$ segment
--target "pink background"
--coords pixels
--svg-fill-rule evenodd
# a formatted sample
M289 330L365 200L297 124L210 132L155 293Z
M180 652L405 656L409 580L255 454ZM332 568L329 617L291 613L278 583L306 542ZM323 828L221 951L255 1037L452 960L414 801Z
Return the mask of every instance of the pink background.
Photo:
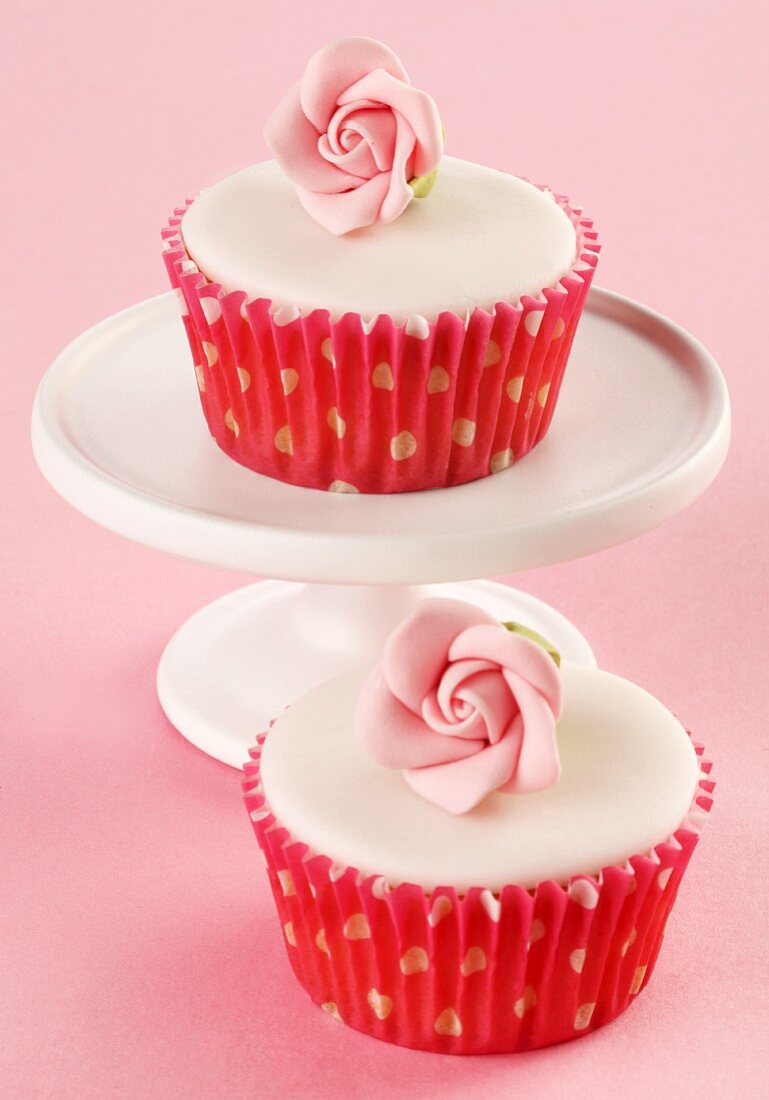
M765 306L760 292L767 279L766 186L767 8L761 3L582 3L279 2L28 2L4 5L2 145L9 194L0 206L3 273L2 493L2 727L0 923L0 1092L5 1097L468 1096L528 1088L528 1095L717 1096L758 1095L767 1060L767 923L756 870L766 872L767 530ZM574 1044L527 1056L453 1060L390 1048L347 1031L310 1006L290 975L234 772L194 751L166 722L154 697L154 670L164 642L187 614L245 581L129 544L86 521L55 496L34 468L28 441L29 412L38 379L61 346L103 316L165 289L157 232L180 198L265 155L259 131L269 109L320 43L349 32L385 38L440 105L452 152L548 182L581 202L596 217L605 246L597 282L657 307L697 334L723 364L734 399L735 440L725 471L713 489L676 520L624 547L525 577L522 584L574 617L592 641L602 664L650 688L699 733L716 762L719 787L714 817L683 888L655 979L623 1020Z

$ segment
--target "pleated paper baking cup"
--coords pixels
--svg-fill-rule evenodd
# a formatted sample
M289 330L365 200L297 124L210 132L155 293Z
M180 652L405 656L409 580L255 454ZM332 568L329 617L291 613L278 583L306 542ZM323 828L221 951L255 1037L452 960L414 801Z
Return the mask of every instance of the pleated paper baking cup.
M189 203L175 211L163 233L166 267L179 299L204 414L216 442L234 460L265 475L300 486L342 492L391 493L457 485L501 471L529 452L548 432L572 343L600 250L592 224L562 196L552 196L575 226L578 260L555 287L513 303L500 302L490 311L476 308L467 317L444 311L432 323L418 316L399 326L385 314L369 320L351 312L335 320L322 308L303 315L297 309L278 308L266 297L249 301L243 291L224 293L220 285L208 280L185 251L181 224Z
M631 857L624 866L606 866L597 877L577 875L566 886L546 880L530 891L511 884L497 894L479 887L461 895L449 886L427 893L417 885L403 884L391 889L382 877L363 877L355 868L338 865L287 833L271 812L260 783L261 736L243 775L245 801L264 856L291 967L313 1001L333 1017L359 1031L394 1044L440 1053L465 1054L525 1051L577 1038L610 1022L632 1003L649 981L681 880L712 803L711 764L702 759L702 746L695 745L700 762L700 781L688 814L675 834L646 854Z

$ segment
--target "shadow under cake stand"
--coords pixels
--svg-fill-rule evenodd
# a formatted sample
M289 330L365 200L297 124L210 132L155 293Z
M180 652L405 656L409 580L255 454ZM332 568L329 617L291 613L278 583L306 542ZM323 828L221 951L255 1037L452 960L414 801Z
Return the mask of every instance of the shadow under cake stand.
M691 336L662 316L614 293L595 288L590 292L550 434L520 464L479 481L448 489L381 496L327 493L293 487L246 470L221 453L205 429L176 300L171 292L136 305L98 324L67 347L49 369L39 388L33 412L32 443L41 472L64 498L88 517L123 536L187 559L274 578L244 587L204 607L181 626L166 647L158 667L157 690L166 716L189 741L220 761L241 767L257 734L299 694L354 665L376 660L386 635L423 594L440 594L476 602L501 619L520 620L549 638L568 660L594 665L592 650L577 628L555 609L523 592L478 578L521 571L573 559L631 539L677 513L707 487L719 471L728 449L730 422L727 387L713 358Z

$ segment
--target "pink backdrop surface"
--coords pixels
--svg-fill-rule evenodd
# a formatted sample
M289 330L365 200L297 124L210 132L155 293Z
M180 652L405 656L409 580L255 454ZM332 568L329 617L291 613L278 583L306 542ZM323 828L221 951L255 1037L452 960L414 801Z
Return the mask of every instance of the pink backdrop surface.
M766 1083L768 926L758 873L766 874L766 655L769 650L766 316L767 10L764 4L564 2L425 3L351 2L29 2L3 5L2 144L7 195L0 206L3 276L2 470L0 559L2 563L0 850L0 1093L4 1097L468 1096L527 1090L530 1096L752 1096ZM651 689L695 730L715 760L719 784L715 812L683 887L654 980L623 1019L575 1043L525 1056L457 1060L399 1050L349 1032L312 1007L291 977L235 773L194 750L165 721L154 694L154 668L165 641L186 615L247 579L173 559L101 531L59 500L36 471L27 439L36 383L61 346L103 316L165 289L157 231L180 198L265 155L260 133L265 116L312 51L328 39L351 32L385 38L439 103L453 153L543 180L578 200L596 219L605 245L597 282L662 310L699 336L722 363L734 401L734 442L723 476L694 506L661 528L625 546L515 580L570 615L591 639L601 663Z

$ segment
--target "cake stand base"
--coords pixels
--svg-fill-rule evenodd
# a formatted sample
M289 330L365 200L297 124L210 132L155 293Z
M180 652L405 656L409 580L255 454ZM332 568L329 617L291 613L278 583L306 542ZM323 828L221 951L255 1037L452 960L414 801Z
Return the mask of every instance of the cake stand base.
M165 649L158 668L157 686L160 703L170 721L186 739L209 755L233 767L242 767L257 736L289 703L314 686L357 665L376 662L385 638L421 597L437 595L474 602L499 619L521 621L549 639L568 660L594 666L593 652L581 633L559 612L532 596L498 583L480 581L422 586L341 586L265 581L250 585L215 601L198 611L177 631Z

